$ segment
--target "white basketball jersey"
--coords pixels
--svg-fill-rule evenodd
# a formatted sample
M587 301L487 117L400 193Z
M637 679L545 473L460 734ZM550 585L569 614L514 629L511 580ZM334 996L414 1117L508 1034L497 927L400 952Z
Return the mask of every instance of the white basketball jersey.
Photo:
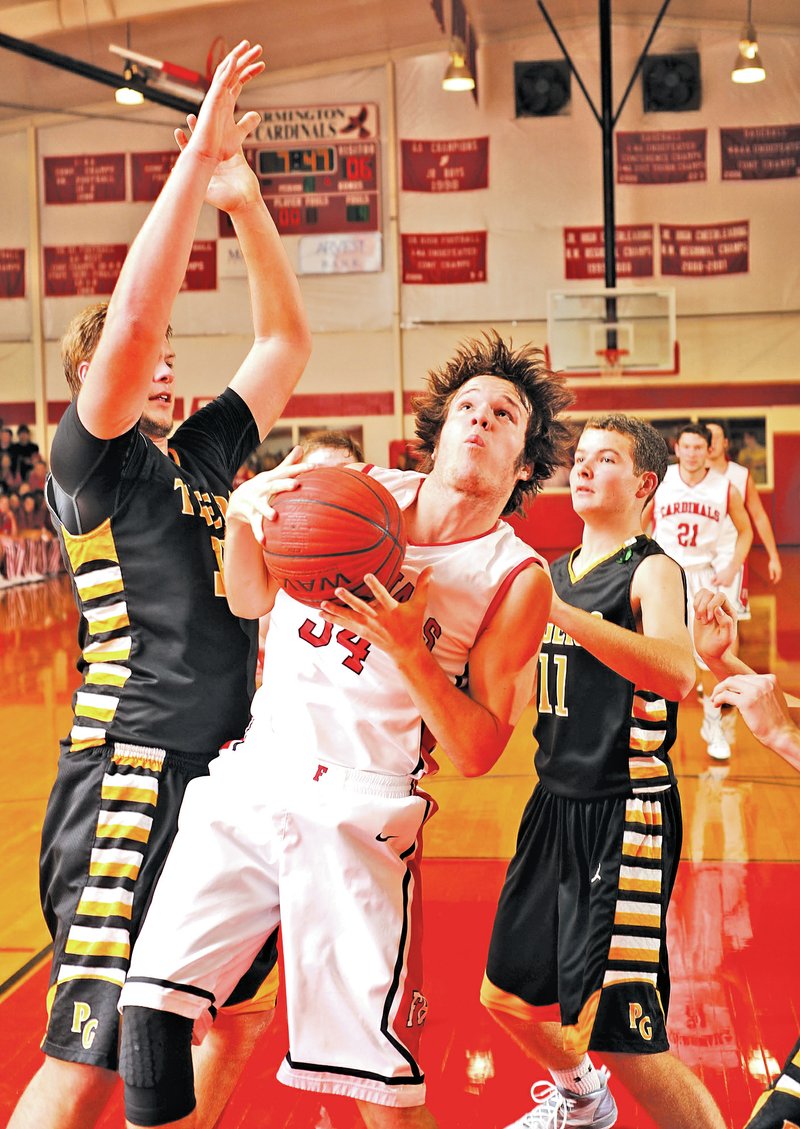
M715 554L715 562L721 567L732 559L734 552L738 535L734 524L728 514L724 522ZM738 491L744 500L746 493L748 480L750 473L748 468L738 463L729 460L726 467L725 476Z
M246 741L263 742L280 757L291 757L294 748L310 751L328 761L348 768L400 775L423 774L421 718L390 655L328 622L314 609L304 605L280 591L271 613L265 649L263 682L254 699ZM453 543L408 546L400 575L391 592L401 602L410 598L421 570L433 567L423 631L426 644L449 678L461 688L466 688L468 654L518 571L541 559L504 521L500 521L484 535ZM425 476L419 473L369 468L368 472L390 490L403 511L414 501Z
M709 469L704 478L695 485L686 484L680 474L679 465L673 464L668 467L665 477L654 496L654 538L669 555L685 568L710 565L716 553L719 537L728 512L729 483L727 478Z

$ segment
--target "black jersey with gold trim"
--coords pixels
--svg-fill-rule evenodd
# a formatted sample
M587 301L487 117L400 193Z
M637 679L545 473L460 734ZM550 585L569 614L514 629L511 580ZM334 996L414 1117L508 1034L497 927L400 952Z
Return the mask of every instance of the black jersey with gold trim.
M623 678L584 649L557 626L548 623L541 648L538 687L538 718L534 732L538 745L534 763L541 782L555 794L579 800L609 796L656 793L674 785L675 779L669 753L676 737L677 705ZM629 540L582 574L576 575L571 566L578 549L552 563L551 574L555 590L563 601L629 630L637 630L629 596L634 573L644 559L664 551L644 534Z
M54 439L49 494L80 614L78 667L83 680L73 699L74 722L66 746L76 751L117 741L183 752L215 753L223 742L242 734L248 721L256 654L256 623L233 618L225 601L222 562L225 514L235 472L259 440L248 405L230 388L178 427L166 456L135 428L118 441L98 441L82 427L73 403L64 415ZM69 492L55 478L75 483L74 467L88 462L99 481L96 496L107 500L107 516L85 532L76 518L90 474ZM125 444L123 456L105 457L105 450L117 442ZM98 513L96 501L83 510Z

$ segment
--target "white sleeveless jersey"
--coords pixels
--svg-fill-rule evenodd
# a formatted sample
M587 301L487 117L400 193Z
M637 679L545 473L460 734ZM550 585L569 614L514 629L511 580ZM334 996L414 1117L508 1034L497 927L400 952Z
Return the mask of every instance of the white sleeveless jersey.
M737 539L737 532L732 520L727 515L717 546L714 559L715 566L721 567L730 562L733 556ZM748 468L738 463L728 460L724 476L737 489L744 502L750 473Z
M668 466L664 479L656 491L654 502L654 538L669 555L685 568L711 565L716 554L718 541L728 512L729 483L727 478L712 470L707 471L706 476L695 485L689 485L682 480L678 464Z
M347 768L399 775L422 775L426 770L422 745L423 722L390 655L324 620L319 613L280 591L271 612L265 648L263 682L253 701L252 720L245 739L265 745L278 758L291 758L293 748ZM524 568L542 559L501 520L490 532L461 542L408 546L400 575L391 592L401 602L410 597L422 569L433 566L423 633L427 646L452 682L466 689L468 655L514 577ZM414 501L425 476L418 473L371 468L367 471L391 491L403 511Z

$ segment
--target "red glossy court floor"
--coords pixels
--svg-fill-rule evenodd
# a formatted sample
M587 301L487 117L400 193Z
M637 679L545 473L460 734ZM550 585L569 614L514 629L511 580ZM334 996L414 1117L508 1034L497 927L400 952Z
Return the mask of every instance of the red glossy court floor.
M671 910L670 943L673 983L669 1028L674 1050L706 1081L732 1129L740 1128L770 1074L775 1074L800 1030L800 989L796 977L800 878L800 776L754 741L741 724L730 767L709 762L699 737L700 709L692 696L682 707L675 757L684 805L684 858ZM532 785L524 722L500 762L488 777L465 781L446 768L429 784L441 806L427 833L424 873L426 908L426 993L431 1003L422 1047L429 1081L429 1104L442 1129L501 1129L529 1107L528 1088L541 1074L483 1013L477 999L494 907L521 810ZM56 762L57 735L68 728L75 622L66 582L55 581L0 592L0 720L5 739L0 774L3 816L0 831L0 1037L0 1123L4 1123L22 1087L41 1061L37 1045L43 1023L47 936L38 911L36 861L40 822ZM273 1077L287 1043L281 1005L219 1128L354 1129L362 1123L348 1101L316 1097L285 1089ZM742 656L758 670L774 670L786 689L800 693L800 551L783 551L784 579L776 590L767 585L764 553L752 555L753 621L742 626ZM653 1124L614 1079L622 1129L653 1129ZM102 1129L123 1125L120 1102L116 1100L101 1121Z

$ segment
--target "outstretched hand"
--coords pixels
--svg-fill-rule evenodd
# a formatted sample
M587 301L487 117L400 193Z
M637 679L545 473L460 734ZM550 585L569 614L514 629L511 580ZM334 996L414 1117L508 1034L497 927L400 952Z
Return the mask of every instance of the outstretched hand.
M321 604L321 612L325 619L352 632L390 655L400 664L405 660L413 661L413 657L423 643L423 625L427 606L431 572L429 567L419 575L412 596L403 603L396 601L374 575L368 573L364 580L374 597L371 602L364 601L342 587L335 590L336 602L326 601Z
M700 589L694 596L694 615L693 638L695 649L702 659L720 659L733 644L736 638L736 615L726 596L720 592L713 592L708 589Z
M239 194L244 185L249 183L242 174L241 164L256 179L247 166L242 151L243 142L260 122L260 115L255 111L246 112L237 122L235 115L236 102L245 84L264 70L265 64L261 59L262 47L258 44L252 46L244 39L219 64L198 114L187 117L189 133L182 129L175 130L175 137L181 151L189 149L203 159L213 161L216 167L215 177L227 178L217 185L211 203L229 210L221 201L230 195L230 173L234 172Z
M788 712L785 699L774 674L744 674L731 676L725 679L714 688L711 695L712 704L717 707L727 704L738 708L748 728L759 741L770 748L775 748L783 731L793 728Z
M229 500L225 519L228 524L236 521L250 525L254 537L259 544L263 544L264 538L262 523L264 519L274 521L277 515L271 504L273 498L281 493L295 490L298 486L297 476L312 468L312 464L302 462L302 449L297 445L276 467L247 480L234 490Z

